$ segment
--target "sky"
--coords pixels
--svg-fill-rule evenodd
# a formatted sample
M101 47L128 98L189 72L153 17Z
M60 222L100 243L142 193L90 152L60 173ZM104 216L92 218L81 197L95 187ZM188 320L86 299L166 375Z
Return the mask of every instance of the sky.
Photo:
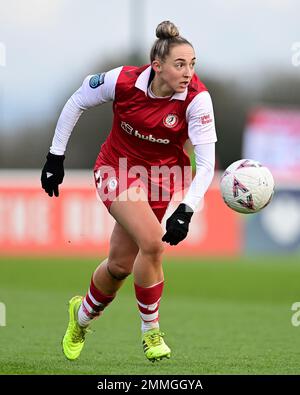
M67 92L72 93L77 89L86 75L106 70L94 70L95 64L105 64L108 60L117 56L121 58L134 48L138 48L143 57L147 60L151 46L155 39L155 29L158 23L164 20L170 20L178 26L182 35L193 43L197 58L197 69L207 75L218 78L229 78L244 83L256 76L258 80L271 71L300 74L300 1L294 0L193 0L184 2L180 0L28 0L0 0L0 132L22 132L22 125L39 123L41 119L53 120L66 97Z

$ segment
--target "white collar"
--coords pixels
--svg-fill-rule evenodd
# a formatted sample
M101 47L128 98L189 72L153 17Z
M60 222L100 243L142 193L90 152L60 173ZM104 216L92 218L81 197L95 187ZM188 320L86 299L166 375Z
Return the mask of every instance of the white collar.
M150 78L151 70L151 65L150 65L139 75L136 81L135 86L139 89L145 92L145 94L147 94L149 78ZM187 87L184 92L180 93L176 93L169 99L171 100L175 99L184 101L186 99L187 95Z

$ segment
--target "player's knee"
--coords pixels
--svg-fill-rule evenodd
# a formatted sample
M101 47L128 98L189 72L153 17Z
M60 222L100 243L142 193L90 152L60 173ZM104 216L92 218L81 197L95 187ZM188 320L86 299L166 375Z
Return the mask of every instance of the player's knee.
M144 240L140 247L141 253L146 255L150 255L156 258L161 256L163 253L164 249L164 245L160 238L151 238Z
M108 273L115 279L118 280L123 280L131 274L132 272L133 261L132 260L132 264L128 265L128 261L124 262L124 264L121 260L117 261L110 260L112 261L108 261L107 266Z

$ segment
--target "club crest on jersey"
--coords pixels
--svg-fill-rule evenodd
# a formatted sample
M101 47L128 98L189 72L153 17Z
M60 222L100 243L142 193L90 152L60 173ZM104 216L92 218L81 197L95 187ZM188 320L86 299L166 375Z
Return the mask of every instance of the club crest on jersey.
M102 74L97 74L91 77L89 81L89 86L94 89L98 87L104 83L104 81L105 73L100 73Z
M175 114L168 114L168 115L164 117L163 121L164 125L165 126L169 128L173 128L173 127L177 126L179 120L177 115Z

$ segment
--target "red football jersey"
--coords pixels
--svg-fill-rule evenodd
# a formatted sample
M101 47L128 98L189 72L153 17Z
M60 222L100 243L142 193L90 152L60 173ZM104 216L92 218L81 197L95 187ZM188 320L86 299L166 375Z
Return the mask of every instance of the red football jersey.
M195 96L207 89L195 74L192 79L185 94L177 94L180 99L176 99L176 94L171 98L153 98L147 95L147 91L150 74L145 72L151 68L147 65L142 67L127 66L123 67L116 82L113 106L114 116L112 129L106 141L102 146L96 162L95 169L104 164L115 167L119 167L119 158L127 158L128 167L139 165L149 168L153 166L174 165L184 166L189 164L189 159L183 149L183 145L188 138L188 124L186 118L186 109ZM138 79L143 75L148 74L148 81Z
M64 107L57 124L50 152L56 155L63 155L69 138L76 123L83 111L106 102L113 101L114 118L111 132L102 146L95 165L95 178L101 199L107 202L107 207L118 193L127 190L128 183L139 179L151 194L147 196L152 208L166 207L167 202L174 191L185 189L190 183L190 161L183 148L185 141L189 138L195 149L195 154L205 155L204 162L199 156L196 175L184 201L191 207L195 208L207 189L213 173L214 159L214 149L211 144L217 142L212 102L206 87L195 74L183 93L175 93L170 97L155 97L149 86L154 73L150 65L140 67L130 66L122 66L104 73L86 77L82 85L70 98ZM163 194L167 200L162 199Z

